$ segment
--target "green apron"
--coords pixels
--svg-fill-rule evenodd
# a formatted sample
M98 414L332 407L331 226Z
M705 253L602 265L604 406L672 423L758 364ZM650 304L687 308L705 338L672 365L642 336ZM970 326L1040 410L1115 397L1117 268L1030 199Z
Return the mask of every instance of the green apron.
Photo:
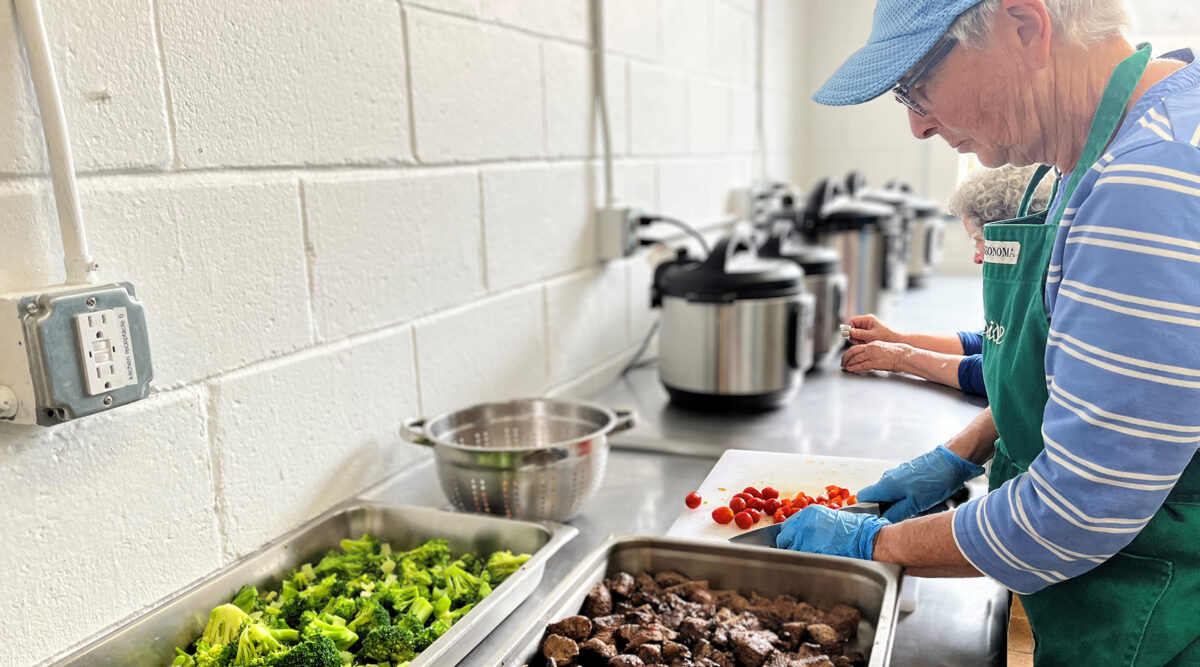
M1195 458L1151 521L1126 548L1086 574L1021 597L1035 637L1036 666L1200 665L1200 465ZM1120 123L1126 107L1151 55L1147 44L1115 69L1093 121L1083 153L1053 215L1046 211L1029 216L1028 207L1034 190L1049 168L1041 167L1028 188L1018 219L985 225L984 295L986 324L983 363L984 376L998 433L990 480L991 490L1025 471L1043 449L1042 420L1048 395L1044 361L1049 323L1044 304L1045 282L1052 249L1064 209L1086 172L1102 155Z

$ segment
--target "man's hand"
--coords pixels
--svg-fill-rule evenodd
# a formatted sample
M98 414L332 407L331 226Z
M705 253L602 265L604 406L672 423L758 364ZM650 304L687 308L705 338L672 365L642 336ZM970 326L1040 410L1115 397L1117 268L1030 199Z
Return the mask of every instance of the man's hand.
M869 343L851 346L842 357L842 369L848 372L862 372L876 370L892 372L902 372L906 370L904 363L905 359L910 356L913 350L911 346L899 343L891 343L879 341L874 341Z
M814 505L805 508L788 519L777 538L775 545L779 548L814 553L872 560L876 535L884 526L891 525L888 520L867 514L853 513Z
M901 342L902 335L890 329L877 320L875 316L869 314L856 316L849 319L847 323L851 326L850 335L850 342L856 345L869 343L874 341L891 342Z
M895 503L883 514L884 518L892 522L899 522L916 516L950 497L969 480L983 473L982 467L960 457L943 445L938 448L886 472L879 482L859 491L856 498L860 502Z

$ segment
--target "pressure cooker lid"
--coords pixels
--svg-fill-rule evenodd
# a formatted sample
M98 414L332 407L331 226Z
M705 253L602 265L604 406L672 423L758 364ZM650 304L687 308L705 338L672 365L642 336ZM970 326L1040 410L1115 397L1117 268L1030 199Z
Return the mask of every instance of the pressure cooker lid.
M701 262L683 263L661 272L657 277L657 288L662 296L678 297L695 302L725 303L738 299L758 299L793 295L802 291L804 272L795 262L759 256L750 237L744 234L736 234L717 243L708 259Z
M840 270L840 257L837 251L829 248L803 243L793 231L777 228L759 249L759 257L779 258L791 260L801 266L806 276L835 273Z
M908 183L897 180L893 180L886 184L884 190L888 192L892 192L900 194L907 197L907 204L914 212L918 217L932 216L938 214L939 210L939 206L937 202L933 200L918 196L912 189Z
M895 216L895 207L885 204L871 202L842 195L825 202L820 209L816 222L818 227L832 227L840 229L859 229L872 224L878 224Z

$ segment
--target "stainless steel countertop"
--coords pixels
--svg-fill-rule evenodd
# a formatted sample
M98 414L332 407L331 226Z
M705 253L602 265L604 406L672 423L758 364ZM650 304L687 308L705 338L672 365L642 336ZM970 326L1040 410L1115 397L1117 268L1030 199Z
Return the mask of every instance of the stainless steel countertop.
M725 448L736 448L905 460L927 451L961 429L986 403L965 398L960 392L911 378L858 376L841 373L834 358L826 367L809 374L797 398L780 410L754 415L715 415L684 411L669 405L653 364L635 370L590 398L595 401L639 410L640 425L615 437L603 487L582 514L568 522L581 532L548 563L542 584L533 595L460 664L482 667L507 637L526 625L538 603L567 572L611 533L664 534L683 507L682 498L697 487ZM1006 658L1007 591L987 579L920 579L916 610L899 617L892 667L1002 665ZM910 292L896 313L895 326L950 331L975 327L982 319L979 279L938 277L925 289ZM449 504L437 484L432 462L426 461L371 489L364 497L396 503L441 506Z

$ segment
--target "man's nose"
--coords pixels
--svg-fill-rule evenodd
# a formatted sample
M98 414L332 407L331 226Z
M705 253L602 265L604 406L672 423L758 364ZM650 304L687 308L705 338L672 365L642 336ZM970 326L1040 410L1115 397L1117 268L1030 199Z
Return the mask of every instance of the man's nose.
M937 134L937 124L930 113L926 112L926 116L921 116L909 108L908 113L912 134L918 139L929 139Z

